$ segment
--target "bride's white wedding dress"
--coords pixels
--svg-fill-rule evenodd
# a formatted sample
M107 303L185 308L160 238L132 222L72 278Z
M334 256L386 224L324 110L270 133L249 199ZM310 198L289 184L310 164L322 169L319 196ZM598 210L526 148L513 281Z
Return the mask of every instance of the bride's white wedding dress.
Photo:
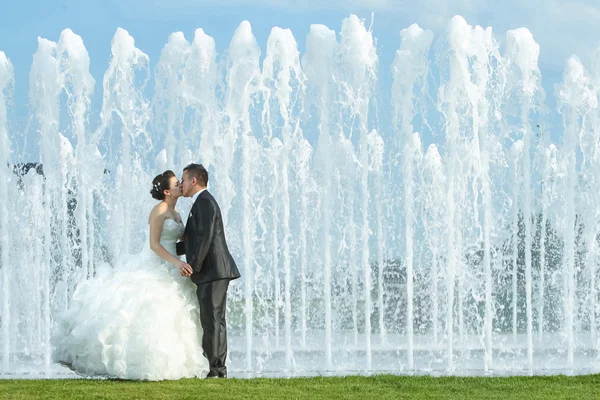
M177 269L148 249L137 256L117 266L112 270L79 284L74 294L69 309L58 316L52 339L54 360L83 375L138 380L153 380L176 379L187 377L206 377L209 370L208 360L203 356L202 337L196 288L189 278L182 277ZM176 254L175 243L184 230L183 224L171 219L165 219L160 242L164 248L172 254Z

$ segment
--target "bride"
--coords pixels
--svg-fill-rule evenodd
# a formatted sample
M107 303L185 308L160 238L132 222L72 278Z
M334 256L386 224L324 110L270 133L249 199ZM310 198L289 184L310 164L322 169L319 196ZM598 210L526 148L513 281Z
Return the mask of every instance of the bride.
M160 201L153 209L149 216L150 248L112 271L79 283L68 310L59 315L56 328L52 338L54 360L83 375L136 380L159 380L197 377L205 378L209 370L208 360L204 357L202 347L202 333L196 287L187 277L192 271L190 266L176 256L176 243L185 230L175 206L182 193L179 181L172 171L167 171L153 179L152 197Z

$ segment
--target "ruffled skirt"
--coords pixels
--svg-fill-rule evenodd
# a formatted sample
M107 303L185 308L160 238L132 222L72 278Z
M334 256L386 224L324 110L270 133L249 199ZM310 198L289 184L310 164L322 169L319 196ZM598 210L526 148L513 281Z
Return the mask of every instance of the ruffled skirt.
M148 253L126 261L119 267L79 284L72 299L69 309L58 316L52 339L54 360L67 366L79 374L134 380L161 380L197 377L205 378L209 370L208 360L203 356L199 309L195 285L187 278L181 277L178 270L154 256Z

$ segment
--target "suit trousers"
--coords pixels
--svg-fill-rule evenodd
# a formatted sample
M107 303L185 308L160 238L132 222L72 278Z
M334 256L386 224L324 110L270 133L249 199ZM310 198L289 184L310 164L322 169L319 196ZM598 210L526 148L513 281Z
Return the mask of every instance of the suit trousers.
M230 279L224 279L211 282L203 283L197 285L197 296L199 301L201 326L203 330L203 334L202 345L205 357L208 359L210 367L209 377L213 376L226 377L227 373L226 363L227 353L226 309L226 298Z

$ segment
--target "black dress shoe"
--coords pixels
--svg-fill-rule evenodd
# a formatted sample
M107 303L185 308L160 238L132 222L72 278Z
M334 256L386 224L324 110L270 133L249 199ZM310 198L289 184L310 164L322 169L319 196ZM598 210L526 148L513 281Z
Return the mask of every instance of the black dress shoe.
M219 376L219 374L215 371L211 371L211 373L210 371L206 377L207 378L218 378Z

